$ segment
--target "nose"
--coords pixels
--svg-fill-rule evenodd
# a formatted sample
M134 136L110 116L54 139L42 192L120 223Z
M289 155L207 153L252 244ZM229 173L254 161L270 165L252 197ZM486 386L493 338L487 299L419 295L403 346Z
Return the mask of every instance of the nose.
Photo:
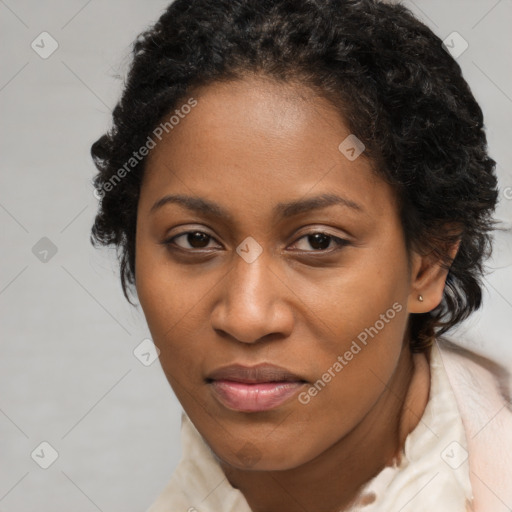
M271 263L271 257L267 257L267 253L263 252L256 260L249 263L236 254L233 262L233 266L226 276L226 281L219 286L219 293L211 317L212 326L216 331L225 333L231 338L243 343L250 344L264 341L276 337L288 337L293 329L293 315L292 302L293 294L282 275L277 271Z

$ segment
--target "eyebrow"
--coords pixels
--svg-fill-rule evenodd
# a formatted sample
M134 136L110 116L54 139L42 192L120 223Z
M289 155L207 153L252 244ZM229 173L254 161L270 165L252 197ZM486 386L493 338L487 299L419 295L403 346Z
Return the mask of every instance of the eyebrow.
M360 212L364 211L361 205L353 201L335 194L326 194L328 193L312 197L288 202L279 203L273 207L273 213L274 217L283 219L314 210L328 207L334 205L341 205ZM179 195L167 195L156 201L150 209L150 213L153 213L167 204L178 204L193 212L234 221L233 216L226 210L218 204L203 198L178 194Z

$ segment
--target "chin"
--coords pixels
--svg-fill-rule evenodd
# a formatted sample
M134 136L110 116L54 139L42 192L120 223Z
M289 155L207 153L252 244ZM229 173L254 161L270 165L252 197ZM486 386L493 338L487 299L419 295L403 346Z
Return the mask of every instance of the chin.
M233 445L228 448L220 457L218 451L214 450L217 459L221 462L231 467L239 470L262 471L279 471L290 470L303 464L309 460L305 455L298 454L296 451L297 446L283 446L282 444L276 447L264 442L256 444L249 441L240 442L240 448L233 452Z

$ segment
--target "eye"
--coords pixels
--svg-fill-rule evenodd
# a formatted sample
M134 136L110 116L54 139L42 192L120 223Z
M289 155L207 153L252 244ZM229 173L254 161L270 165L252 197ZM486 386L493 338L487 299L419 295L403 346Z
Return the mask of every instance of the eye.
M172 246L176 246L182 249L189 251L193 251L193 249L209 249L208 244L211 240L215 240L212 236L202 231L195 230L193 231L189 231L179 234L167 239L162 242L165 245ZM180 239L183 239L184 242L190 246L186 247L175 242Z
M318 231L305 234L296 241L295 245L302 240L305 240L308 246L313 248L313 251L307 248L299 248L300 251L309 252L333 252L344 246L349 245L348 241L339 237L323 232ZM193 253L195 249L209 249L208 245L214 238L210 235L201 231L196 230L181 233L163 241L162 244L173 248L173 246ZM185 246L176 241L183 239ZM333 242L334 247L330 246Z
M332 252L337 250L344 246L349 245L349 241L324 232L312 232L306 234L300 238L298 240L295 244L302 240L306 240L306 244L315 249L312 251L306 248L298 250L303 250L306 252ZM334 247L329 250L332 241L334 243Z

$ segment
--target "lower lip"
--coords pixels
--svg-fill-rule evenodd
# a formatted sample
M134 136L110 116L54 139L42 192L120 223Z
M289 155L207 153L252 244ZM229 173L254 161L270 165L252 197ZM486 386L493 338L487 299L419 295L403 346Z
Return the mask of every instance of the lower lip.
M225 380L217 380L210 383L215 394L222 404L233 410L247 412L254 412L265 411L277 408L295 395L300 388L306 383L302 382L270 382L249 384Z

